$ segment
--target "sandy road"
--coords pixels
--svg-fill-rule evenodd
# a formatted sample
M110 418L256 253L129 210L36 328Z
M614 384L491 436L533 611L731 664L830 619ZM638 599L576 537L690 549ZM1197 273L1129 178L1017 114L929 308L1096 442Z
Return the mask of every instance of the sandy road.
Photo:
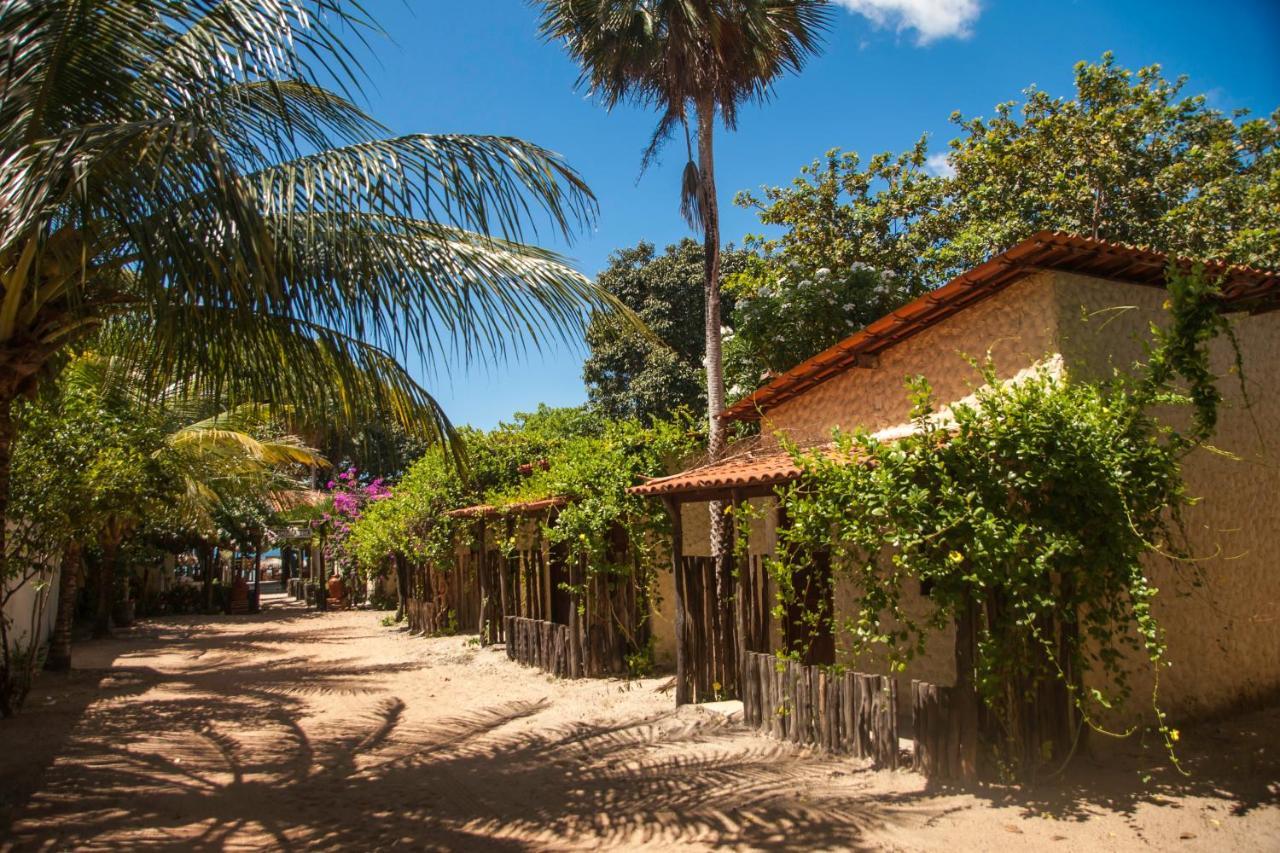
M479 648L465 638L415 638L379 624L380 613L307 613L275 597L271 609L255 617L186 617L151 621L115 639L82 645L71 677L43 677L21 717L0 723L0 846L9 849L542 849L710 847L813 849L1280 850L1280 713L1272 711L1184 734L1191 780L1172 774L1153 750L1101 763L1084 758L1071 782L1029 797L929 793L910 772L873 772L847 759L830 759L749 733L700 708L676 709L661 680L562 682L509 662L501 651Z

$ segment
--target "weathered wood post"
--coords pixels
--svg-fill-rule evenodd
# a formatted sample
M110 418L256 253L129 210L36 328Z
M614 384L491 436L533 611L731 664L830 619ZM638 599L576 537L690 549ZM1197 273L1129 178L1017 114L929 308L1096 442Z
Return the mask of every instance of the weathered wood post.
M743 504L743 496L741 490L733 489L731 493L731 504L733 512L733 519L730 529L730 538L731 546L727 552L730 570L735 580L733 608L734 626L736 646L735 673L737 681L737 696L745 700L748 681L747 642L747 620L746 609L748 600L747 583L747 576L750 570L749 552L742 561L738 560L737 551L738 537L743 534L739 529L739 513ZM746 536L750 536L749 521Z
M671 549L675 596L676 672L676 705L688 704L691 700L688 669L687 650L685 583L683 568L683 534L681 504L676 498L664 497L663 503L671 518L672 530L672 544Z
M967 595L957 611L955 649L956 683L954 693L954 699L957 705L954 724L957 728L960 778L966 786L976 783L978 776L978 697L975 680L975 669L977 618L977 607L972 597Z
M478 540L478 557L476 569L480 600L479 604L478 633L482 647L489 644L488 635L488 605L490 597L488 586L486 535L486 524L482 515L475 524Z
M509 578L512 567L512 557L503 557L500 552L498 562L501 615L499 622L502 633L502 639L509 644L511 639L507 634L507 619L513 612L510 607L509 586ZM518 550L514 549L515 541L515 517L513 515L507 517L506 524L507 547L513 548L513 553L517 554L515 558L518 562Z

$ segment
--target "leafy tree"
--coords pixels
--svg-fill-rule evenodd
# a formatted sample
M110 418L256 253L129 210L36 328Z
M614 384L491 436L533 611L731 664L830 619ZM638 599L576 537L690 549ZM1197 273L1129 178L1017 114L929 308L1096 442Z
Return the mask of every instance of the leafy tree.
M1244 110L1227 115L1208 106L1205 96L1184 94L1186 78L1168 81L1156 65L1134 72L1118 67L1110 53L1099 62L1076 65L1074 98L1056 98L1032 86L1020 108L1012 101L998 104L991 119L951 116L961 135L950 143L945 174L930 169L926 138L900 154L880 153L864 163L857 153L834 151L804 168L792 185L738 195L737 204L758 209L762 223L787 229L778 239L756 239L750 244L774 260L776 280L795 262L808 271L819 266L841 271L856 263L894 272L904 282L903 298L940 284L1040 229L1062 230L1142 246L1182 256L1219 259L1268 267L1280 266L1280 109L1267 118L1250 119Z
M387 412L428 437L447 431L448 423L428 394L400 368L395 356L414 350L428 359L443 351L498 358L513 335L528 346L583 321L582 310L606 305L595 288L553 254L520 242L536 218L567 234L594 215L595 202L582 180L555 155L530 143L507 137L420 134L393 138L346 96L361 89L360 59L343 41L380 33L356 0L95 0L61 3L15 0L0 14L0 36L12 59L0 83L0 322L0 555L5 557L14 402L59 369L67 346L103 326L135 345L125 352L159 381L200 373L223 400L330 407L353 425Z
M348 552L363 571L370 573L380 572L389 560L393 563L397 583L398 603L397 621L402 618L409 594L408 556L436 565L447 564L452 557L453 537L456 523L446 512L467 503L467 492L459 469L443 449L437 446L430 449L409 466L403 477L393 488L390 497L369 503L351 528L347 543Z
M705 268L703 247L687 238L658 254L653 244L645 242L612 253L608 266L597 278L597 284L627 306L645 323L651 335L643 334L621 319L605 314L594 314L585 336L590 352L583 369L590 402L608 418L666 418L682 407L695 412L706 408L705 375L702 364L705 352L704 305L703 283ZM728 249L723 256L723 273L729 277L742 269L746 254ZM725 305L726 314L733 315L733 304L730 298Z
M467 458L467 494L477 502L485 495L510 487L523 477L522 466L534 466L546 460L565 442L578 437L599 435L605 428L605 420L586 407L552 407L542 404L536 411L516 413L510 422L503 422L491 431L465 430L460 433Z
M274 492L298 487L286 473L324 462L295 438L284 433L265 407L243 406L221 412L218 400L170 389L166 394L148 395L143 384L110 357L90 351L73 356L53 387L46 387L38 400L18 407L23 430L14 452L14 507L24 524L8 579L39 566L32 554L62 554L63 568L57 623L49 658L56 667L69 664L72 606L76 597L80 555L90 550L96 555L93 590L94 633L109 634L123 548L129 540L153 537L217 539L219 527L242 528L235 536L243 542L248 513ZM199 388L199 382L188 382L185 388Z
M906 301L913 291L890 270L876 271L857 261L847 268L808 267L795 258L782 268L770 258L756 256L747 263L745 271L726 280L726 291L735 299L729 327L725 332L726 375L730 384L726 395L731 402L744 396L763 383L854 332Z

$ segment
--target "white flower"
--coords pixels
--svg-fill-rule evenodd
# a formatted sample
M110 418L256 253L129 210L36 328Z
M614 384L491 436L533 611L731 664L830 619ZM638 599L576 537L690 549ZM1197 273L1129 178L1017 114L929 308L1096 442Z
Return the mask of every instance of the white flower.
M799 287L803 288L807 288L813 286L813 281L809 279L805 279L800 282Z
M815 275L819 280L825 279L829 277L831 273L831 269L823 267L816 270Z
M869 266L869 265L861 261L855 261L851 266L852 271L857 272L871 268Z
M720 328L720 332L722 336L732 336L733 330L731 327L722 325Z
M896 277L896 273L890 269L885 269L881 274L884 278L892 280Z
M849 312L855 310L856 306L852 303L846 303L842 306L842 310Z
M745 390L740 384L735 384L730 388L728 390L728 394L732 396L739 396L743 394Z

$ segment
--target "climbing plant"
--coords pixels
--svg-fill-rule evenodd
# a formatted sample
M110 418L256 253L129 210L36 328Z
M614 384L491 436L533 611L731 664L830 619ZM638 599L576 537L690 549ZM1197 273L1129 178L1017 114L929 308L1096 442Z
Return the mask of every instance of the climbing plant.
M693 418L684 410L668 420L652 419L647 425L634 418L607 422L599 436L578 436L562 444L543 465L533 468L527 478L513 487L487 495L487 501L498 506L557 497L569 499L544 532L549 542L564 545L570 558L585 564L588 572L629 572L631 564L617 564L613 537L619 528L624 534L629 557L650 564L657 539L650 534L666 528L665 514L653 502L627 492L644 478L670 473L697 450L699 439Z

